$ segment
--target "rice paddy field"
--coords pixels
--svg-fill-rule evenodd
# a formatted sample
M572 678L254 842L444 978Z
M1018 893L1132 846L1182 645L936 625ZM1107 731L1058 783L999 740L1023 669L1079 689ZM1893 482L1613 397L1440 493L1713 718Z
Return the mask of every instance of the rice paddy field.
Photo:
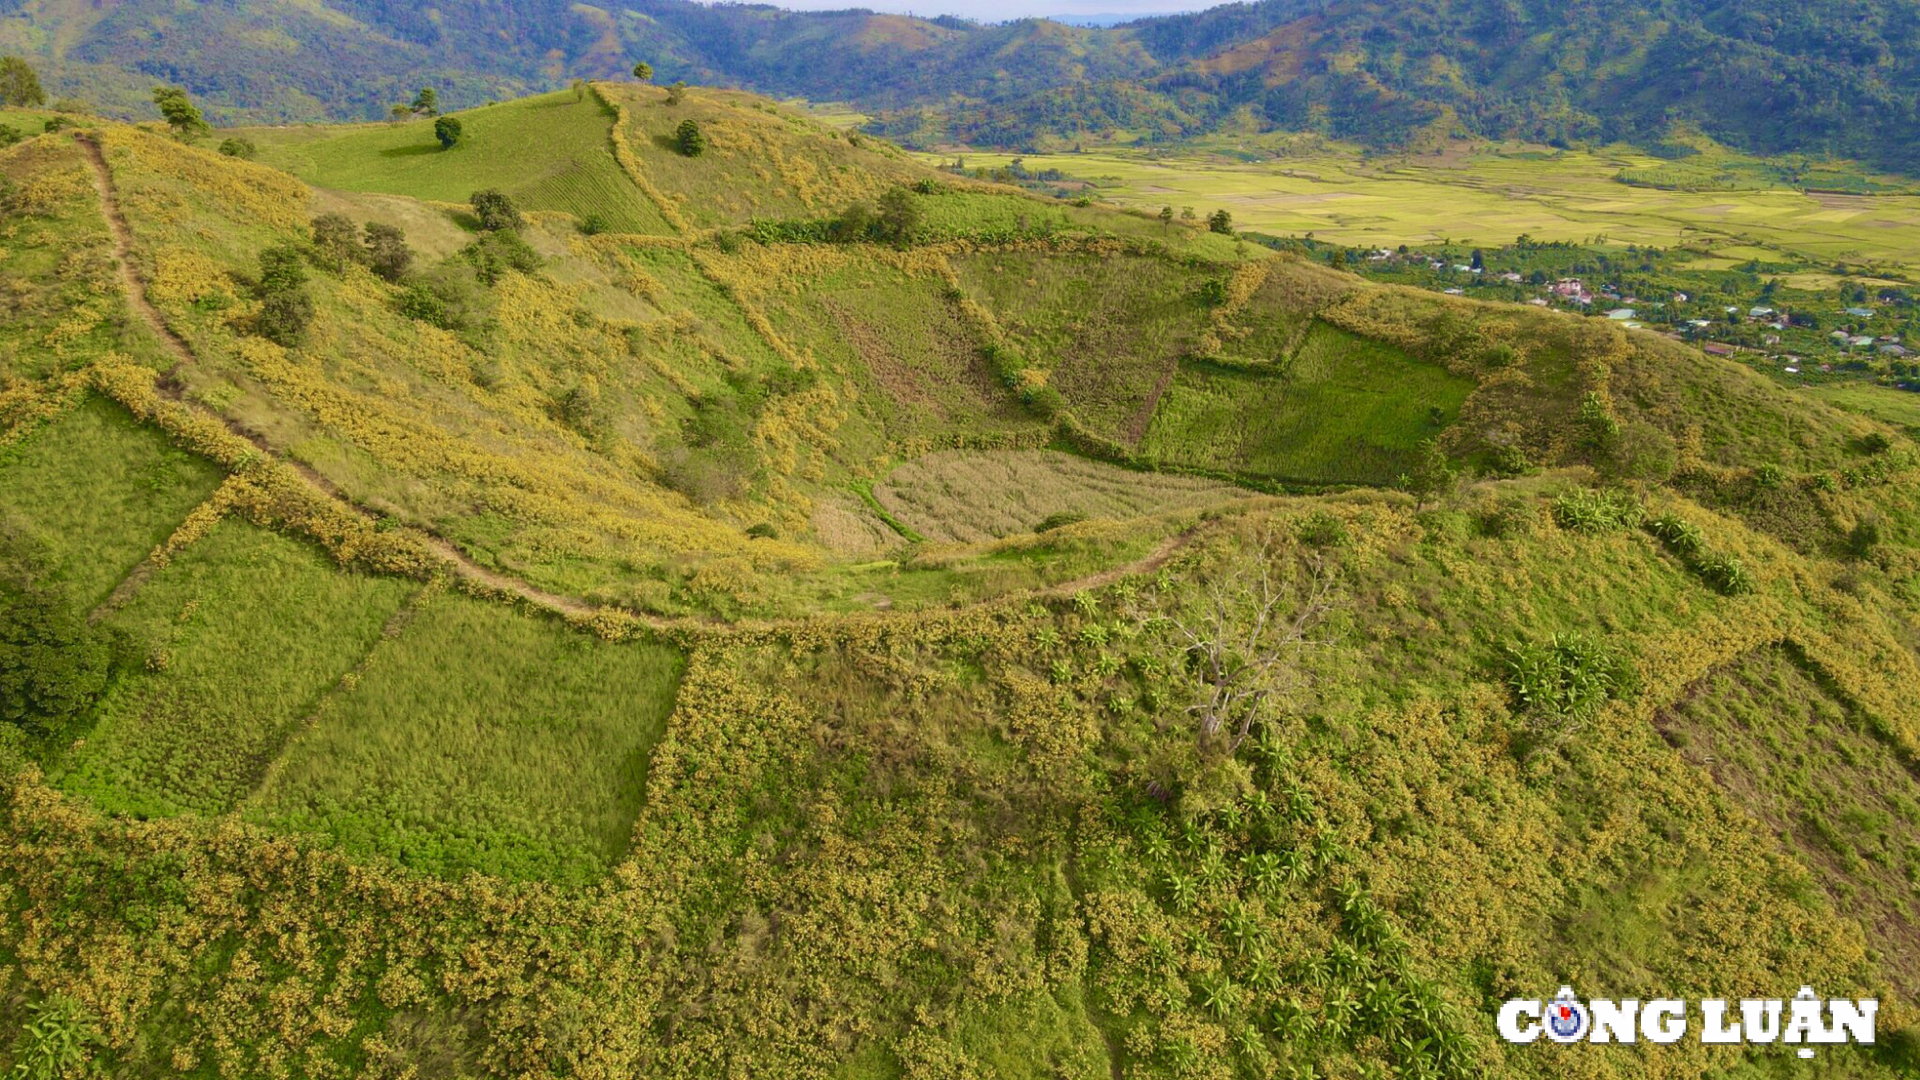
M1127 208L1194 207L1202 216L1224 207L1239 228L1277 235L1311 234L1347 245L1505 244L1524 234L1543 241L1607 240L1661 246L1698 246L1717 256L1856 264L1911 276L1920 272L1920 194L1847 194L1801 191L1783 186L1694 191L1628 185L1617 178L1647 174L1671 163L1625 148L1568 152L1526 145L1494 145L1430 156L1369 158L1356 149L1336 148L1259 162L1200 150L1153 153L1121 147L1069 154L964 153L967 167L1004 167L1018 157L1031 172L1052 169L1093 184L1098 196ZM921 158L935 164L952 161L952 153L927 153Z

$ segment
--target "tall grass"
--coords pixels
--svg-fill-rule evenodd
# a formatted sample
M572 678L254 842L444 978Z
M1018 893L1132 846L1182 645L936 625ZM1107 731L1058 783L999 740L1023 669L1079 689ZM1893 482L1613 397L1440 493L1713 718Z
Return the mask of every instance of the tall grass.
M257 783L298 722L308 716L328 689L364 655L416 584L343 572L315 547L230 520L172 559L109 622L132 639L137 667L123 675L100 705L98 724L58 779L62 787L112 811L153 817L192 811L215 815L234 808Z
M295 744L247 812L250 818L293 830L329 834L354 852L388 856L416 869L453 876L471 870L512 878L543 878L578 884L599 877L624 851L642 802L650 751L662 734L683 665L677 651L649 640L611 645L551 620L453 593L432 598L325 710L317 726Z
M1316 326L1295 356L1278 367L1282 373L1261 374L1205 363L1185 364L1160 404L1141 446L1142 453L1179 465L1302 481L1388 484L1415 466L1421 441L1431 438L1455 418L1474 383L1433 364L1418 361L1393 348L1325 326Z
M218 483L220 473L211 463L171 447L159 431L138 425L123 409L105 398L93 397L17 444L0 448L0 533L37 563L43 583L59 585L81 606L89 609L104 600L118 582L170 534L192 508L206 498Z
M1154 513L1229 502L1245 492L1211 480L1134 471L1053 451L952 451L934 454L901 466L873 489L877 500L908 527L934 541L975 542L1032 532L1049 518L1064 517L1125 519Z

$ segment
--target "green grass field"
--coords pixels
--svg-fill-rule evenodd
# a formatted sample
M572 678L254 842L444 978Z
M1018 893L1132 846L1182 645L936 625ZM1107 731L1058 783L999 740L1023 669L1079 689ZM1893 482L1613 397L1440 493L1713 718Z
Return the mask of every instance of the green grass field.
M1248 493L1229 485L1197 478L1140 472L1052 451L946 451L917 459L893 471L873 489L876 500L893 516L915 532L937 542L969 543L1028 533L1051 516L1064 515L1116 520L1229 502Z
M297 740L247 811L249 818L291 830L329 834L352 852L389 856L412 868L449 876L475 871L511 878L542 878L580 884L600 877L625 850L644 796L650 750L662 734L683 664L676 650L652 642L604 643L549 619L452 593L430 598L395 637L375 651L366 669L327 706L315 727Z
M1021 351L1026 364L1046 372L1048 385L1057 389L1076 416L1097 433L1111 439L1132 441L1141 425L1157 384L1198 339L1207 313L1195 294L1203 275L1166 260L1127 256L1048 255L1025 252L994 252L966 256L952 260L963 283L993 311Z
M1873 928L1891 966L1911 988L1920 984L1920 903L1913 884L1920 879L1920 783L1898 749L1788 649L1762 650L1718 671L1657 719L1658 728L1671 744L1758 819L1775 829L1806 865L1819 869L1819 880L1836 905L1851 910Z
M1172 464L1302 481L1389 484L1413 466L1421 441L1437 436L1455 417L1474 383L1388 347L1324 326L1316 326L1280 374L1252 373L1202 362L1184 363L1160 404L1140 448L1142 453Z
M889 187L918 179L925 173L891 145L838 129L749 95L705 88L693 88L679 105L668 105L665 91L655 87L609 84L607 89L629 108L628 142L649 182L673 202L682 216L696 229L743 224L754 218L803 218L833 214L857 198L871 201ZM674 139L679 125L691 119L707 138L707 149L697 157L684 156Z
M1865 415L1894 426L1910 429L1920 429L1920 394L1884 387L1861 384L1808 387L1802 392L1844 410Z
M68 792L85 796L105 810L145 817L192 812L214 816L233 809L253 790L298 724L309 717L324 695L372 646L383 626L418 584L344 572L314 546L229 520L179 554L109 618L108 625L126 634L142 668L124 673L101 703L95 728L62 769L57 781Z
M1619 243L1697 246L1738 259L1750 258L1741 249L1757 249L1760 258L1883 265L1911 277L1920 267L1920 194L1814 194L1779 185L1731 191L1689 191L1630 186L1615 179L1624 171L1661 168L1670 164L1635 150L1557 151L1522 145L1495 145L1474 149L1456 147L1444 155L1371 158L1351 148L1331 147L1304 155L1249 161L1225 153L1100 149L1081 154L1019 154L1028 170L1058 169L1070 177L1093 182L1097 196L1125 207L1156 211L1163 205L1192 206L1202 216L1224 207L1240 228L1278 235L1305 234L1354 246L1452 242L1498 246L1525 234L1545 241L1586 241L1601 235ZM1017 155L967 152L968 167L1004 167ZM951 161L949 152L919 155L931 165Z
M579 97L569 90L454 114L463 125L463 141L448 151L439 147L430 118L389 124L248 129L241 131L259 144L259 161L285 169L316 187L394 194L441 202L465 203L474 191L490 187L506 191L523 208L563 211L581 217L598 213L613 231L656 233L670 232L657 212L619 170L608 143L613 117L591 94Z
M207 498L219 483L220 471L205 460L173 448L159 431L138 424L119 405L95 396L17 444L0 449L0 532L12 547L42 569L42 582L59 586L82 611L98 605L130 571L171 534L190 509Z

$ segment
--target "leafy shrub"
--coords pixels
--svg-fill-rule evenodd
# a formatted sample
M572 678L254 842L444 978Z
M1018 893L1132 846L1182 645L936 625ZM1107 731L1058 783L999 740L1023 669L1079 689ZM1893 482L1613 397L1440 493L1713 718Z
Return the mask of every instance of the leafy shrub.
M746 531L747 536L758 539L778 539L778 531L775 526L767 522L759 522L749 527Z
M1043 533L1081 523L1087 520L1087 515L1083 513L1074 511L1064 511L1051 514L1035 525L1034 533Z
M370 222L365 225L364 236L365 258L370 269L383 279L396 282L402 278L412 263L413 254L407 245L403 231L391 225Z
M336 213L326 213L313 218L310 227L315 261L324 267L335 272L343 270L348 263L365 261L368 250L361 244L359 230L351 220L344 215Z
M1860 448L1863 453L1872 456L1882 455L1892 449L1893 443L1891 438L1882 432L1873 432L1863 437L1860 441Z
M446 330L458 332L476 328L486 321L488 298L472 266L463 260L447 260L430 273L417 276L409 281L398 305L402 314Z
M1847 552L1856 559L1868 559L1884 539L1884 528L1880 518L1872 513L1860 518L1849 533L1847 540Z
M255 324L260 335L283 347L292 348L299 344L314 314L315 306L311 298L304 290L297 289L270 294L264 299Z
M457 118L450 116L441 116L435 122L434 129L435 137L444 150L451 149L460 142L463 134L461 122Z
M24 134L16 128L9 125L0 124L0 148L5 148L21 141L25 138Z
M1693 559L1704 550L1704 536L1697 526L1675 515L1662 515L1647 522L1647 529L1669 550L1683 559Z
M57 1080L62 1077L92 1074L88 1066L102 1040L92 1020L81 1005L65 996L54 996L28 1006L29 1018L17 1035L13 1050L14 1065L11 1075L27 1080Z
M1498 500L1490 507L1484 509L1479 516L1479 528L1483 535L1503 539L1533 535L1538 518L1537 504L1533 500L1517 496L1509 496Z
M1557 497L1550 506L1553 519L1564 530L1594 533L1610 532L1639 525L1645 512L1629 493L1620 491L1585 489L1576 489Z
M470 204L482 229L489 232L516 231L524 227L524 218L507 195L496 189L484 189L473 194L470 198Z
M541 266L541 258L516 231L501 230L486 233L462 250L461 255L473 268L479 279L489 285L496 284L509 270L530 274Z
M1339 518L1325 511L1317 511L1302 519L1296 527L1295 534L1300 543L1316 548L1337 547L1346 544L1349 538L1345 523Z
M1586 720L1612 697L1619 681L1617 662L1604 647L1580 634L1554 634L1545 641L1508 643L1505 647L1505 664L1508 685L1523 710L1556 722L1577 722Z
M1229 297L1229 286L1226 280L1218 278L1212 278L1202 282L1197 291L1197 297L1202 304L1208 307L1218 307L1224 305Z
M218 152L223 155L248 160L255 158L257 154L257 146L249 138L234 136L225 139L218 145Z
M596 212L590 212L580 220L578 228L583 235L594 236L609 231L610 225L608 220L603 214Z
M293 244L279 244L263 250L260 255L261 273L256 291L262 302L254 329L263 337L283 347L292 348L302 339L315 311L315 305L306 290L306 253Z
M69 738L107 686L112 664L112 651L107 642L69 608L62 597L43 589L19 588L0 584L0 718L37 738L58 742Z
M1762 489L1774 489L1779 487L1784 483L1786 476L1785 470L1776 464L1768 463L1755 468L1753 476L1755 484Z
M1493 474L1500 476L1515 477L1525 475L1533 470L1533 464L1525 448L1516 443L1499 447L1494 453Z
M1695 564L1695 570L1708 584L1723 595L1732 596L1752 593L1756 586L1749 572L1737 557L1715 554L1702 556Z

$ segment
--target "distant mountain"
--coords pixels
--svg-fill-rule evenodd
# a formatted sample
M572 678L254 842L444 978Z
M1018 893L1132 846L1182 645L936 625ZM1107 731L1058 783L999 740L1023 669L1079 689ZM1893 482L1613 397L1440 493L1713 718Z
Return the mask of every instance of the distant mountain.
M1920 129L1920 7L1910 0L1571 0L1547 6L1508 0L1261 0L1102 28L1035 19L996 25L855 11L800 13L764 6L644 0L609 8L556 0L455 0L429 7L386 0L128 0L114 5L0 0L0 48L36 57L58 92L79 92L123 111L139 108L152 81L182 82L227 118L282 120L378 116L424 81L439 85L446 101L466 105L582 77L621 76L637 58L651 61L660 77L850 102L877 116L878 130L907 143L961 142L1032 148L1122 130L1150 139L1176 139L1233 125L1313 130L1382 146L1452 134L1657 142L1680 120L1744 150L1836 153L1920 172L1920 141L1895 135Z

